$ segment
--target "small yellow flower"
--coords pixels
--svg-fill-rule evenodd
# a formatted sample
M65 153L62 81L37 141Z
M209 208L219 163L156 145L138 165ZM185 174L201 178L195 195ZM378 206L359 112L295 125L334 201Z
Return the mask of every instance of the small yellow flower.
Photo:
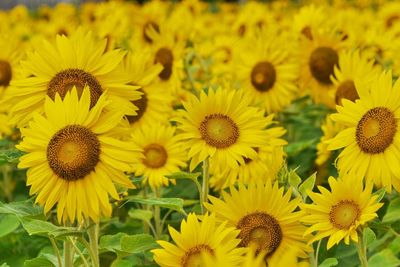
M306 234L317 232L317 234L311 239L309 244L329 236L327 246L328 249L337 244L342 240L348 245L351 238L354 242L358 242L358 237L357 232L363 225L377 217L376 211L383 206L383 203L377 203L378 195L371 195L373 187L371 182L364 187L363 183L359 178L358 180L348 176L344 176L336 180L333 176L328 179L330 187L330 191L320 185L318 188L320 193L309 192L309 195L313 202L312 204L303 204L302 209L309 214L301 220L311 226L307 229Z

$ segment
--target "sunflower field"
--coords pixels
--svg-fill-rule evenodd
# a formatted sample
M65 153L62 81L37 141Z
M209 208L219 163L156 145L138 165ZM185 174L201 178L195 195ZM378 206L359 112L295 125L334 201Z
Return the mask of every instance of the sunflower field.
M0 267L318 267L399 267L400 262L400 124L400 11L400 1L363 0L235 2L187 0L186 1L121 1L73 2L47 5L41 0L38 6L19 5L0 11Z

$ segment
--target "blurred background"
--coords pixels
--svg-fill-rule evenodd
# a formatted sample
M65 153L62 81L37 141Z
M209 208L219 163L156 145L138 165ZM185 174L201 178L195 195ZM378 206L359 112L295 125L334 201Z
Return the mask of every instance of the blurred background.
M0 0L0 9L8 9L13 7L19 4L21 4L25 5L30 8L34 8L39 6L42 5L49 5L51 6L61 2L71 3L78 4L84 2L100 2L101 0L50 0Z

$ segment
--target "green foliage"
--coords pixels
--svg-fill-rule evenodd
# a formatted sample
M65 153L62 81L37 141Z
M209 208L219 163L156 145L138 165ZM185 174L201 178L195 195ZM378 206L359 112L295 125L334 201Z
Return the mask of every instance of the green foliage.
M380 251L369 258L368 263L369 267L383 267L381 266L390 267L398 267L400 264L400 259L394 255L392 251L389 249L385 249L381 251Z
M24 153L14 148L10 149L6 149L0 150L0 166L1 164L12 163L18 163L19 159L23 154Z
M390 202L386 213L382 221L385 223L392 223L400 220L400 197L397 197Z
M338 260L335 258L329 258L325 259L320 265L317 266L322 267L328 267L337 266L338 264Z
M153 205L177 211L181 213L185 214L185 210L184 212L183 207L184 202L183 199L177 198L143 198L136 196L131 196L127 198L126 199L126 203L128 202L132 202L149 205Z

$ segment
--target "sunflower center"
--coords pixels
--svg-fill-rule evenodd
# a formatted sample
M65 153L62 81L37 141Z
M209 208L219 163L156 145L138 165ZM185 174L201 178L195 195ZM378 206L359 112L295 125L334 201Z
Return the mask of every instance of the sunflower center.
M48 163L53 172L61 178L68 181L75 181L83 178L95 169L95 167L99 161L100 151L100 143L96 135L89 129L79 125L68 125L54 134L47 147L47 155Z
M48 85L47 91L47 95L54 100L57 92L63 100L65 96L75 85L77 90L79 98L81 95L86 84L90 88L90 106L91 108L95 105L102 94L102 88L96 78L91 74L84 71L80 69L66 69L56 74L50 81Z
M132 124L140 120L146 111L148 105L148 101L147 94L141 89L137 90L143 93L140 99L132 101L131 101L137 108L138 106L137 115L133 116L127 116L128 121Z
M311 28L310 26L306 26L302 29L301 34L303 34L307 39L312 40L313 40L312 31L311 33Z
M246 25L243 24L239 26L241 27L238 28L238 32L239 36L243 37L246 32L247 28L246 30Z
M223 63L229 63L232 59L232 52L231 48L227 47L221 47L221 49L224 53L225 55L223 61Z
M321 83L328 85L332 83L330 77L334 72L334 66L338 64L338 56L337 52L333 49L329 47L318 47L312 52L309 60L309 64L310 70L314 78Z
M252 70L251 75L251 82L254 87L259 91L264 92L269 91L273 86L276 80L276 71L273 65L269 62L264 61L266 62L260 62L255 65Z
M2 60L0 60L0 86L8 86L11 80L12 76L12 71L10 63L6 61Z
M203 140L208 144L214 147L219 148L226 148L230 146L236 142L239 136L239 129L236 124L229 116L221 114L211 114L206 116L204 120L201 123L199 129Z
M157 32L159 33L160 31L159 25L156 23L152 21L148 21L143 27L143 29L142 34L145 41L149 43L153 43L153 41L150 36L149 36L147 32L152 28Z
M354 226L355 221L359 219L361 213L360 208L357 203L351 200L342 200L337 204L333 206L332 207L329 215L331 223L337 228L340 229L349 229L353 224Z
M386 148L392 144L397 128L397 123L395 118L393 112L388 109L384 107L376 107L366 112L358 123L356 130L356 140L358 145L363 152L371 154L375 154L384 152Z
M184 267L201 267L205 264L203 264L201 254L204 253L209 253L210 255L214 255L214 251L209 246L204 244L200 244L187 250L183 257L181 259L181 266Z
M160 72L159 77L163 80L168 80L172 74L173 61L174 59L172 51L168 48L164 47L159 49L156 53L155 58L155 63L159 63L163 66L163 70Z
M355 87L354 81L350 80L346 80L340 84L336 92L335 100L336 104L341 105L342 103L342 99L347 99L351 101L355 102L355 100L359 99L359 96Z
M248 245L253 244L257 246L257 253L262 251L266 251L268 256L272 254L279 246L282 240L282 231L280 226L277 220L268 214L261 212L255 212L247 215L240 219L237 225L237 229L241 230L239 236L241 240L240 246L245 247L250 246Z
M148 144L144 149L144 157L143 162L147 167L152 168L159 168L164 166L167 161L168 155L164 147L158 144Z
M386 20L386 26L387 28L391 28L395 23L397 23L400 18L400 16L396 14L395 14L391 16Z

